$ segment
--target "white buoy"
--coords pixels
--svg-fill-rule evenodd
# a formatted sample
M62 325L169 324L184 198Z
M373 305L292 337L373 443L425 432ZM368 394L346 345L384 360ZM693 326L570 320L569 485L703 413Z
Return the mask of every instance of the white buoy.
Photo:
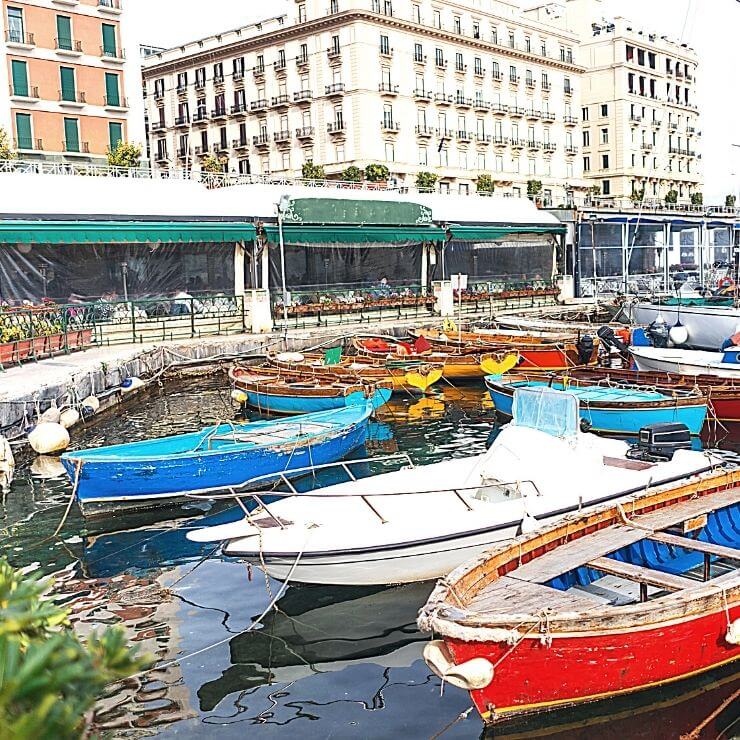
M247 394L243 391L238 389L231 390L231 397L232 401L239 405L243 405L247 402L248 398Z
M689 333L687 328L681 324L677 324L670 329L669 334L669 338L674 345L685 345L689 338Z
M121 385L121 390L124 394L132 392L143 387L144 383L141 379L135 376L133 376L123 381Z
M41 422L45 422L58 423L60 416L60 411L56 405L56 401L52 401L52 405L45 411L40 415L39 420Z
M33 476L45 480L59 478L65 476L65 469L58 457L47 455L39 455L33 462L30 469Z
M28 434L28 441L33 450L39 454L50 454L62 452L67 448L70 442L70 437L68 432L61 424L48 422L41 422Z
M731 623L728 626L726 634L726 641L731 645L740 645L740 619L736 619Z
M536 530L541 527L538 521L532 516L525 512L524 516L521 521L519 530L521 534L528 534Z
M81 403L82 406L91 409L93 413L97 412L100 406L100 402L98 398L94 395L90 395L84 399Z
M7 491L14 477L15 465L14 457L9 442L5 437L0 435L0 491Z
M80 418L80 413L76 409L68 408L61 412L59 422L65 429L69 429L79 422Z

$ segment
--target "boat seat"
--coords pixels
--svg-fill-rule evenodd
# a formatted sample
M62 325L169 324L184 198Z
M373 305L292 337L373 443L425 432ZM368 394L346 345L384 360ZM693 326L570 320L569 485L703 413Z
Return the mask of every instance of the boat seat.
M699 540L663 532L658 532L648 536L648 539L656 541L665 544L679 547L700 552L706 554L729 559L740 560L740 550L735 548L714 544Z
M586 566L606 573L660 588L670 591L680 591L696 585L697 581L681 576L671 574L606 557L599 557L588 562Z

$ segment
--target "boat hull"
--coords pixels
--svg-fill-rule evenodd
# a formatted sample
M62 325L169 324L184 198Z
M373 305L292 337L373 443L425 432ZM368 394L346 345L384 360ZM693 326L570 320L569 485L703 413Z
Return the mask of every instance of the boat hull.
M474 658L485 658L496 666L493 679L486 688L471 691L471 696L484 721L493 722L501 718L579 704L670 683L723 665L740 658L740 645L729 645L725 638L729 616L723 611L689 617L679 623L659 624L647 629L585 633L581 635L549 633L550 646L543 644L542 635L526 636L515 648L505 643L482 642L476 643L447 638L445 644L458 665ZM740 604L728 608L730 621L740 617Z
M268 414L295 415L320 412L362 405L370 401L374 408L379 408L387 403L392 394L392 390L388 388L376 388L369 396L364 392L352 392L346 395L318 396L290 396L245 390L247 397L247 405L257 410Z
M717 352L693 352L689 350L660 350L644 347L634 347L630 349L638 370L677 373L683 375L710 375L721 378L740 379L740 365L721 362L722 354Z

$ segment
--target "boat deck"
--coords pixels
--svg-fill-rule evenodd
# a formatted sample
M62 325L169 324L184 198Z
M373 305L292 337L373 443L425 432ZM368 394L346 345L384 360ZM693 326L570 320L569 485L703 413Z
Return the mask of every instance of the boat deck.
M641 601L647 599L647 588L652 586L651 593L677 592L706 585L702 575L693 571L679 575L610 558L609 554L644 540L680 547L703 554L707 563L710 557L740 561L740 549L697 540L664 531L692 521L738 502L738 490L728 489L692 499L629 519L629 523L620 524L573 540L525 563L482 588L466 604L466 611L479 614L512 610L516 613L539 612L545 609L561 612L571 611L578 612L609 600L581 587L572 588L564 591L546 584L564 574L585 566L601 573L639 584ZM737 570L710 579L713 585L726 584L740 580Z

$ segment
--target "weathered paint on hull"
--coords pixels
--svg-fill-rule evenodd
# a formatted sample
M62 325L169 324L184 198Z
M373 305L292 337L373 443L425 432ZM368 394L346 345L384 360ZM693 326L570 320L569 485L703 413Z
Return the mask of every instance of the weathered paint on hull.
M354 392L347 395L321 396L285 396L266 393L256 393L252 391L245 391L247 395L247 405L261 412L270 414L293 415L322 412L354 406L363 405L369 400L365 393ZM370 400L374 408L379 408L387 403L391 396L392 389L379 388L374 391Z
M444 641L458 665L474 658L485 658L496 666L492 682L483 689L470 691L471 697L484 720L489 723L508 716L558 708L615 696L672 682L718 667L740 658L740 645L730 645L725 639L728 615L721 611L670 624L661 624L649 629L565 635L551 633L552 642L549 648L539 634L524 638L513 650L507 643L473 643L448 638ZM729 607L729 621L740 618L740 603Z

